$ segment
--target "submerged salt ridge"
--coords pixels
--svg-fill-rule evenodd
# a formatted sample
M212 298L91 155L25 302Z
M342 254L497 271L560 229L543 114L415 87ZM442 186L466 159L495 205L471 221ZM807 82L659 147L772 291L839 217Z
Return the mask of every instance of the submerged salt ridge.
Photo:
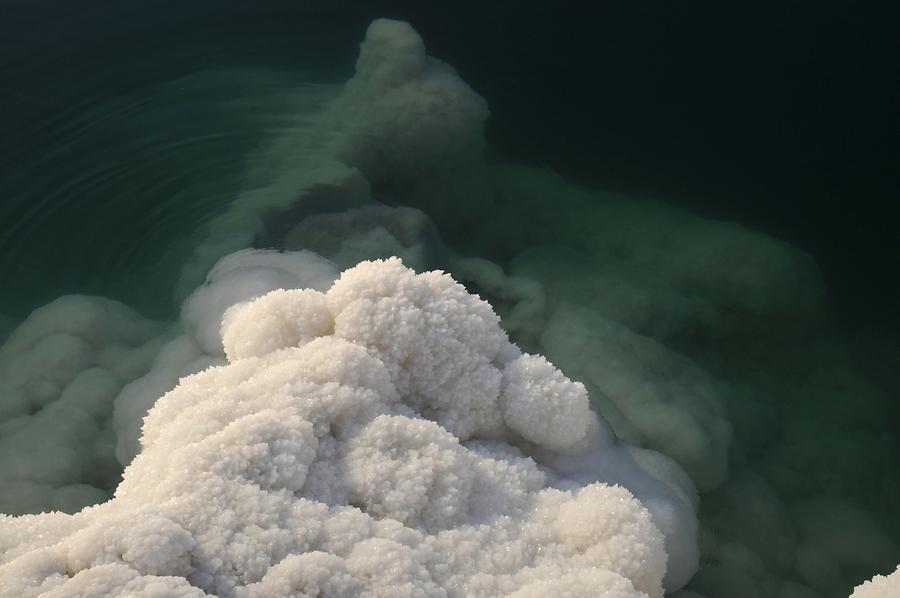
M873 573L889 573L900 559L895 542L876 522L896 518L896 480L884 477L894 464L879 390L854 371L840 344L827 331L818 276L812 260L794 248L736 226L705 221L660 203L598 195L531 168L485 164L481 157L487 106L449 67L427 57L421 39L405 24L379 20L369 30L354 77L345 87L299 90L297 110L314 110L303 123L251 157L243 194L196 238L174 295L186 298L178 324L154 324L117 302L70 296L37 311L13 333L0 353L5 414L0 436L5 458L3 511L76 510L106 498L122 465L134 459L115 500L72 517L60 514L2 520L3 570L34 595L59 584L116 584L135 594L155 583L192 590L181 582L137 576L181 575L206 592L287 593L288 584L329 584L328 595L451 589L464 595L541 594L567 586L576 595L658 593L661 558L667 561L666 589L681 587L696 566L694 484L702 491L699 543L704 564L689 587L707 596L839 596ZM649 452L612 439L599 418L590 444L572 453L583 400L551 365L539 360L517 369L507 351L463 353L449 314L415 315L412 309L381 327L365 324L372 308L328 305L338 267L315 255L236 250L259 245L314 250L345 269L365 259L398 255L419 272L440 266L492 302L515 340L528 351L543 353L588 390L592 403L618 437ZM424 389L381 336L407 317L424 319L441 339L436 379ZM372 390L344 432L311 419L317 388L372 369L384 368L391 387L357 380L351 387ZM373 482L370 468L404 479L456 480L432 495L413 484L402 494ZM516 555L475 572L467 559L449 575L441 557L480 544L487 553L464 553L482 564L494 548ZM490 361L499 390L442 387L481 362ZM257 392L272 373L313 378L300 394ZM652 515L652 525L639 504L591 485L598 480L624 483ZM206 479L235 498L211 504L187 479ZM447 239L473 238L467 249L503 262L463 257L442 241L429 216ZM219 366L185 381L150 413L142 446L137 443L143 414L184 375ZM189 394L199 401L197 416L180 418L162 409ZM479 306L478 335L499 339L495 321ZM299 521L268 497L274 491L296 498ZM52 549L29 544L36 531L66 541ZM265 519L249 532L231 536L250 511ZM420 280L389 262L385 280ZM553 392L522 380L530 371L553 381ZM395 569L371 564L374 549L394 556ZM340 532L358 534L339 545L330 523L337 507ZM633 521L631 536L593 524ZM297 420L268 413L272 403L298 410ZM245 415L247 446L227 427ZM279 288L313 290L280 292L230 311L230 307ZM235 460L215 460L230 443L243 448ZM423 283L408 282L391 297L400 302ZM222 382L225 402L199 400ZM137 529L114 522L148 510ZM186 464L161 478L136 472ZM549 523L538 507L555 499L550 512L564 522ZM615 559L625 545L640 559ZM222 511L219 519L204 517L206 507ZM892 586L877 580L859 592ZM610 497L632 506L612 510ZM578 575L562 575L562 566L581 569ZM339 331L339 318L356 323Z

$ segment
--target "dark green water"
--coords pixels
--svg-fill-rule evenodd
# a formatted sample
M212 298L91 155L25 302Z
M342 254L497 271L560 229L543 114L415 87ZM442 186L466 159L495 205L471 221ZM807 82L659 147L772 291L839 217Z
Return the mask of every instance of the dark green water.
M292 115L279 92L305 82L326 83L340 78L353 67L352 31L339 33L347 43L336 44L328 25L302 21L287 23L269 12L227 11L208 20L201 7L195 15L153 2L117 10L102 4L45 20L37 7L8 8L14 24L17 17L37 20L21 25L33 35L6 39L3 133L2 270L20 282L4 292L2 311L23 316L36 305L67 292L94 293L122 298L154 313L171 313L172 306L165 305L171 273L160 262L173 246L233 199L247 154L261 139L281 129ZM147 290L136 291L142 280L162 295L147 297Z
M706 596L842 596L863 579L892 570L900 559L900 378L899 245L896 233L896 115L886 100L887 25L880 15L829 7L722 7L606 4L590 10L546 4L493 5L386 3L148 3L6 3L0 15L0 263L0 335L11 330L34 309L64 294L79 293L118 299L151 319L177 320L181 269L205 240L205 231L251 190L291 197L292 143L305 144L303 124L319 103L350 76L366 23L378 16L406 18L421 32L430 54L449 62L489 104L487 170L422 191L412 177L371 181L373 198L390 206L409 205L424 211L453 252L493 260L508 272L539 281L547 298L547 310L511 333L524 347L547 354L562 370L587 383L597 406L625 439L675 457L701 490L701 571L689 587ZM248 246L286 248L287 231L311 210L266 213L266 235L248 226ZM643 394L672 410L666 434L616 401L616 395ZM609 319L629 331L617 341L557 332L546 322L581 313L572 330L604 330ZM503 309L508 298L482 281L468 284ZM346 198L322 194L312 211L337 212ZM45 509L44 496L17 504L17 513ZM436 248L432 265L453 269ZM679 442L679 421L694 427Z

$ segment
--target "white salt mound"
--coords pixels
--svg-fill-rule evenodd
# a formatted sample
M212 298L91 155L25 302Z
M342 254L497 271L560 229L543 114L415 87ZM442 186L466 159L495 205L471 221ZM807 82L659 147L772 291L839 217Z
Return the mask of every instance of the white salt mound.
M127 468L113 499L71 515L57 512L0 519L0 596L315 596L538 596L564 589L567 596L662 597L669 551L696 556L696 539L664 518L666 513L693 521L692 489L681 471L647 457L626 459L605 425L588 408L585 387L566 378L544 358L521 353L507 338L490 306L439 271L416 274L394 259L362 263L346 271L325 293L311 289L277 290L226 311L222 332L228 363L185 377L153 406L144 422L140 452ZM680 559L664 585L689 578L697 561ZM583 460L609 464L575 477L564 472Z

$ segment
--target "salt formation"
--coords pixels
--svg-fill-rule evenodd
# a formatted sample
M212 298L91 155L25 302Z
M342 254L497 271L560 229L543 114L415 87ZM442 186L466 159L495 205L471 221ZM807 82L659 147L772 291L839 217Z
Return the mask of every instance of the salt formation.
M344 272L326 293L310 289L278 289L225 311L221 336L228 363L187 377L155 404L144 422L141 446L111 501L69 515L58 513L0 518L0 596L144 595L221 596L353 595L372 596L538 596L549 587L577 596L661 597L664 574L672 591L689 578L697 563L682 556L694 554L692 487L676 466L657 453L618 445L600 418L590 411L584 386L567 378L542 357L525 353L509 342L490 306L439 271L417 275L395 259L361 264ZM666 551L678 556L667 566Z
M71 513L109 498L119 480L122 465L129 463L137 451L141 421L158 398L177 384L178 378L224 362L224 352L218 332L224 311L236 303L257 297L277 288L328 288L340 272L332 263L310 252L281 253L273 251L247 250L224 257L184 304L180 322L167 327L149 320L119 302L99 297L64 296L33 312L0 347L0 449L4 457L0 463L0 512L12 514L59 510Z
M121 465L127 465L138 451L138 438L143 418L159 397L174 387L180 378L224 362L225 355L219 331L224 313L233 305L261 296L274 289L310 288L320 290L326 290L340 273L332 263L311 252L284 253L262 250L243 250L224 257L216 263L207 276L206 281L187 298L182 307L180 325L171 330L148 372L125 386L115 399L113 421L116 440L116 456Z
M534 349L544 354L568 374L586 384L597 409L621 437L671 456L688 472L702 493L700 517L703 566L689 586L707 596L813 595L841 598L857 583L877 572L888 572L900 559L897 542L898 500L898 459L896 436L889 424L891 399L861 371L826 317L821 280L814 263L798 249L732 224L704 220L659 202L617 196L583 188L536 169L504 166L495 173L495 199L477 218L506 224L481 241L482 252L507 257L511 274L532 279L546 292L546 317ZM893 527L874 524L878 520L895 523Z
M161 327L118 302L98 297L66 296L36 310L13 331L0 349L0 495L0 512L15 514L45 510L76 511L87 505L106 500L120 473L112 449L116 441L110 422L113 402L124 385L147 371L159 347L158 336Z
M486 103L448 66L426 55L422 39L405 23L377 20L368 30L352 79L344 87L303 85L289 95L292 114L270 120L293 125L249 156L242 193L185 245L191 252L174 293L182 316L165 328L106 298L65 297L33 313L0 348L0 449L4 453L0 510L13 513L55 509L73 512L109 497L122 464L132 463L114 501L82 511L3 520L0 524L2 575L53 595L229 592L240 595L321 594L331 595L437 593L448 583L468 594L536 596L559 590L576 595L658 595L662 536L667 551L664 589L682 588L697 567L697 535L704 565L677 598L844 598L853 585L900 563L897 446L884 391L866 378L827 321L819 272L803 251L739 226L700 218L661 202L584 189L542 169L483 160ZM393 261L359 268L332 289L341 268L395 255L418 272L440 268L490 301L518 346L548 359L520 356L500 332L491 311L439 275L414 276ZM857 596L894 596L897 573L859 587ZM142 418L165 393L147 421L143 453L138 444ZM597 416L587 410L584 393L555 368L583 383ZM255 250L251 247L315 251L318 255ZM634 559L611 558L627 547ZM575 530L582 514L593 522Z
M720 485L727 475L727 448L731 440L732 431L713 381L708 374L687 359L669 350L655 339L638 334L619 322L602 316L596 311L564 304L549 319L540 342L549 355L565 364L569 373L589 385L597 403L614 424L617 434L634 442L644 443L671 456L683 466L701 490L711 489Z
M425 213L417 209L403 206L389 207L373 199L368 199L359 207L308 216L290 228L284 238L284 248L290 250L309 250L326 257L342 268L350 267L363 260L396 256L401 257L406 265L419 272L434 269L449 269L458 280L489 295L494 309L502 316L505 330L515 332L520 342L527 342L540 334L544 325L545 295L543 287L530 278L510 276L496 263L477 257L463 257L444 243L434 225Z
M288 214L294 224L318 210L329 212L365 204L372 185L388 185L401 194L427 187L429 191L456 187L459 173L479 167L484 143L483 128L488 115L487 103L447 65L427 55L423 40L408 23L378 18L369 27L361 47L354 76L340 89L302 89L295 102L309 112L293 131L286 133L272 146L251 158L243 193L205 229L205 234L182 271L176 295L183 298L194 288L216 260L236 250L251 246L256 236L271 234L266 225ZM279 239L268 238L269 244L282 245Z
M886 576L877 575L872 579L856 587L850 598L891 598L900 595L900 566L891 574Z

